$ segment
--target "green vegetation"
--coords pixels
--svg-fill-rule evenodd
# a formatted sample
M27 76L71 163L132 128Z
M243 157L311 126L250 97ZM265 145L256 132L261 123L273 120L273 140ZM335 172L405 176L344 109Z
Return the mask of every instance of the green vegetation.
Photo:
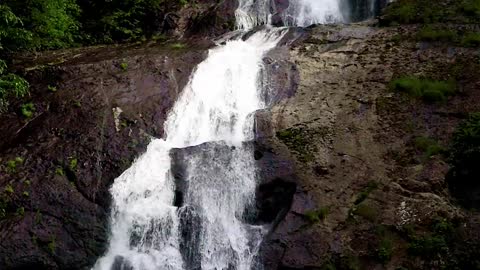
M35 107L33 103L26 103L21 106L21 112L22 116L23 116L28 119L29 118L30 118L34 115L35 109Z
M49 251L50 251L50 253L54 254L56 249L56 238L54 237L52 237L49 242L47 246Z
M480 33L467 33L462 39L460 43L463 47L480 47Z
M415 138L414 142L415 148L423 153L424 158L426 158L426 159L439 154L445 153L445 149L435 140L431 138L422 136L420 137Z
M183 49L187 46L185 44L181 43L174 43L169 46L173 49L178 49L176 50Z
M49 85L47 87L48 91L53 92L57 92L57 87Z
M173 29L175 25L173 12L179 10L183 5L187 4L187 0L127 0L123 1L59 0L3 0L0 5L0 56L8 58L10 53L17 51L33 51L73 47L81 45L142 41L148 38L161 36L165 32ZM8 70L6 61L0 58L0 113L5 112L13 99L25 97L29 92L29 83L24 79ZM57 88L48 86L48 91L55 92ZM175 50L183 46L174 46Z
M7 185L4 190L5 192L5 193L9 194L13 194L14 192L13 186L11 184L7 184Z
M367 199L371 192L372 192L378 188L378 183L377 183L374 181L370 181L367 185L360 193L357 197L354 203L356 205L360 204L361 203L365 200Z
M449 221L443 218L436 218L431 222L430 227L428 232L421 235L417 234L413 229L410 229L408 236L409 240L408 249L409 254L415 256L419 256L425 258L431 258L437 255L447 254L455 238L455 226Z
M423 41L440 41L445 42L452 41L456 40L457 36L456 32L451 30L445 29L440 29L427 25L421 29L417 35L417 39Z
M304 213L304 217L310 222L308 223L314 224L325 220L329 212L329 208L327 207L322 207L320 208L315 210L311 210Z
M456 84L451 81L437 81L428 79L424 79L412 76L408 76L395 79L390 82L390 89L396 91L402 92L414 98L421 98L427 102L446 102L447 98L455 94L456 88Z
M17 208L15 215L21 217L23 217L25 213L25 209L24 207L21 207Z
M7 173L14 174L12 173L16 173L17 169L17 166L23 164L24 161L23 158L19 157L16 157L15 159L7 161L6 169Z
M433 5L433 2L428 0L397 0L392 3L385 9L384 14L380 21L381 26L386 26L402 24L422 23L426 24L431 23L480 23L480 0L454 0L456 1L440 0Z
M128 64L124 62L123 61L120 65L120 67L122 70L123 71L127 71L128 67Z
M480 190L480 169L477 162L480 160L480 114L478 111L477 113L473 113L464 121L460 124L454 134L453 141L450 151L450 157L449 162L452 168L447 177L447 182L452 193L459 201L463 206L470 207L480 208L480 200L478 197L478 193Z
M391 260L393 252L393 242L390 238L386 237L385 237L381 239L378 247L376 251L377 255L377 258L381 261L379 262L385 263L389 262Z
M304 162L308 162L313 161L314 157L314 153L317 151L316 147L311 143L316 137L323 136L327 133L325 129L320 129L308 130L302 127L298 128L291 128L280 131L276 133L276 137L280 140L291 150L298 156L299 161Z
M367 204L363 203L359 205L358 205L353 208L352 214L358 216L362 217L372 222L376 221L379 215L378 210Z
M57 167L55 170L55 174L59 176L65 176L65 172L63 168L61 167Z
M76 171L78 164L78 159L73 157L71 157L69 163L69 169L72 171Z

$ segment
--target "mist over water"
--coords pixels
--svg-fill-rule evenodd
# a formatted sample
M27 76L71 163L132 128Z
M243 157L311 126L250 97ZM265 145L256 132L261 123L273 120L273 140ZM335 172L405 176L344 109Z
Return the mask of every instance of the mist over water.
M129 169L116 179L110 190L113 198L111 218L111 236L107 253L97 261L94 270L181 270L185 269L220 270L247 270L252 269L262 239L267 228L244 223L242 218L246 209L253 206L256 184L256 170L253 157L253 150L241 143L253 140L253 113L267 106L261 97L263 56L279 42L287 30L267 27L244 40L231 40L209 51L208 57L198 65L168 116L164 126L165 138L152 140L144 154L139 157ZM320 23L340 17L335 0L302 0L286 9L285 17L291 24L303 26L313 23ZM241 0L236 14L238 28L247 30L269 21L270 13L268 1ZM175 194L178 187L172 171L171 149L197 146L204 143L210 143L208 147L183 157L185 187L182 205L175 205Z

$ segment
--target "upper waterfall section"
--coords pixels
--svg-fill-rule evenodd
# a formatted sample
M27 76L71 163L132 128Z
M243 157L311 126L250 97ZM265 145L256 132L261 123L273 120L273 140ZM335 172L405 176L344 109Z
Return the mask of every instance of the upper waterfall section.
M345 21L340 8L340 0L251 0L239 0L239 6L236 12L236 16L237 28L242 29L250 29L258 25L271 24L277 25L282 24L288 26L296 26L305 27L313 24L334 23Z
M293 26L306 27L315 24L322 24L345 23L360 21L371 18L378 14L382 8L386 6L392 0L239 0L239 6L235 13L236 17L236 27L239 29L250 29L258 25Z

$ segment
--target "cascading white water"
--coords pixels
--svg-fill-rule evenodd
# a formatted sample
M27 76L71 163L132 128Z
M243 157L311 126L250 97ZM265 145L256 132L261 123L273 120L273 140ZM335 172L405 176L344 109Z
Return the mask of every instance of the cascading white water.
M295 1L291 1L289 6L281 15L285 24L289 26L298 26L305 27L314 24L318 24L342 22L345 21L340 10L340 5L339 0L297 0Z
M111 189L113 200L111 220L111 237L107 254L98 260L94 270L180 270L187 269L220 270L227 269L250 270L264 233L264 227L245 224L242 220L245 209L253 203L256 184L256 171L253 159L253 150L241 143L253 140L253 112L266 107L261 98L260 79L263 55L274 47L285 33L284 29L267 29L256 32L246 40L233 40L209 51L207 59L200 63L168 116L165 126L165 139L153 139L143 155L137 159L131 167L116 179ZM171 149L198 145L211 142L220 147L231 147L226 152L214 147L185 158L186 174L184 181L188 183L182 207L174 207L175 193L175 181L171 173ZM236 14L239 28L248 29L267 20L269 11L266 7L269 1L240 0L240 7ZM302 0L304 7L296 7L291 12L299 17L293 23L304 24L319 20L314 12L321 11L320 16L326 16L328 9L316 9L315 0ZM186 236L181 233L184 224L189 224L191 230Z
M270 20L278 8L276 6L277 1L282 2L287 2L288 6L283 10L279 11L279 15L286 26L296 26L305 27L314 24L319 24L345 22L346 20L343 16L340 10L340 4L341 0L239 0L239 7L236 12L237 18L237 28L242 29L250 29L256 26L270 23Z
M165 126L166 140L155 139L151 142L146 152L125 172L117 179L111 189L114 201L113 208L110 246L107 254L97 262L96 269L109 270L114 263L139 269L185 269L180 250L178 209L173 206L174 194L174 185L170 170L170 149L198 145L202 143L222 141L237 148L229 158L228 171L222 171L225 183L203 181L187 194L185 203L198 207L202 222L201 233L202 243L200 249L202 269L226 269L232 264L237 269L249 269L255 255L253 251L259 244L261 237L259 228L242 223L239 219L242 215L246 205L253 199L255 188L255 169L252 159L253 155L249 149L242 147L242 142L253 140L253 112L264 107L258 88L258 78L264 53L274 47L283 34L276 30L258 32L245 41L239 40L231 41L210 51L207 59L199 65L168 117ZM212 176L219 173L218 167L214 172L208 168L196 168L196 160L188 160L189 182L200 178L220 180Z

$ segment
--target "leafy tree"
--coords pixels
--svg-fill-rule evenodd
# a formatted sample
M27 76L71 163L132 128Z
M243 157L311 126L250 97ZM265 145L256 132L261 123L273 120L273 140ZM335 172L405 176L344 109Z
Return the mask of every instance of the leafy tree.
M31 37L30 42L24 44L20 47L16 45L15 49L50 49L63 48L72 46L79 29L80 25L77 19L80 14L80 9L74 0L7 0L6 3L11 8L14 13L18 15L23 22L26 30L31 33Z
M9 104L8 100L13 97L21 97L28 94L29 85L27 81L17 75L7 72L7 65L4 60L0 59L0 113L6 110ZM11 10L8 6L0 5L0 51L3 50L3 43L5 39L9 40L10 42L23 43L29 40L30 36L29 32L21 28L22 22Z

